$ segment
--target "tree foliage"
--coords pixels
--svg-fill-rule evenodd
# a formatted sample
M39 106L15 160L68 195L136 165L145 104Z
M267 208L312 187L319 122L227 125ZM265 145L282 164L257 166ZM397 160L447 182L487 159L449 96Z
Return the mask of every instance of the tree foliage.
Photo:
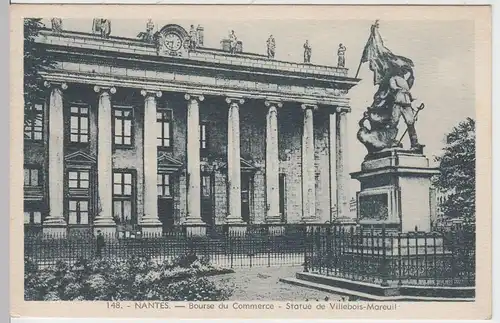
M475 172L476 168L475 145L475 122L472 118L467 118L452 129L452 130L446 137L446 145L441 156L435 158L439 163L440 174L436 178L434 183L440 191L448 193L448 197L441 206L445 216L454 218L459 217L463 217L467 219L471 219L475 217Z
M47 54L45 48L36 44L35 40L44 25L41 18L26 18L24 21L24 48L23 52L24 56L24 100L25 120L29 121L33 119L32 113L32 108L36 102L37 104L46 97L45 90L43 84L43 79L39 72L52 68L53 68L54 64Z

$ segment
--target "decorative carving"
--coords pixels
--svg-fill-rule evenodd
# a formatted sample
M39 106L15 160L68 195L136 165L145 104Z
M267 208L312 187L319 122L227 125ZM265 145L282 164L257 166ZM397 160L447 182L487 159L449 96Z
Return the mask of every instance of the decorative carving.
M232 104L243 104L245 102L243 98L237 98L231 97L227 97L226 100L227 103L231 105Z
M304 48L304 63L310 63L311 59L312 52L312 48L309 43L307 39L303 46Z
M51 28L53 32L59 33L63 31L63 27L62 20L61 18L51 18Z
M50 88L60 86L60 87L62 90L66 90L68 88L68 84L64 82L63 83L59 83L55 82L44 81L44 85L46 88Z
M197 30L197 32L198 46L203 47L204 45L204 28L200 25L198 25Z
M145 97L149 95L153 96L157 96L155 97L160 98L162 96L162 92L161 91L149 90L144 89L142 90L141 91L141 95Z
M111 94L115 94L116 92L116 88L114 87L104 87L97 85L95 86L94 87L94 91L97 93L108 91Z
M341 43L340 42L339 47L337 53L337 67L342 68L346 67L345 66L345 57L346 47Z
M190 50L194 50L197 48L198 44L198 36L197 31L193 25L190 26L189 37L189 48Z
M202 94L198 94L186 93L184 97L185 97L185 99L189 101L190 100L197 100L201 102L204 100L204 96Z
M108 19L93 18L93 22L92 33L97 34L104 38L108 38L111 33L111 21Z
M270 35L267 41L267 54L268 58L273 58L275 57L275 53L276 45L275 40L273 36L274 35Z
M276 107L281 108L283 107L283 103L279 101L271 100L267 100L264 102L266 107Z

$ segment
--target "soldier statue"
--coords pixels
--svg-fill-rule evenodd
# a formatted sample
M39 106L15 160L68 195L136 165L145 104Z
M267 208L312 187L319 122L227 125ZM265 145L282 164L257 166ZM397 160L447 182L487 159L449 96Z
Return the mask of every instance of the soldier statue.
M99 34L101 37L105 38L109 37L109 36L111 32L111 23L109 19L105 19L95 18L93 20L93 26L92 30L94 34Z
M304 48L304 63L310 63L311 59L312 49L307 39L303 46Z
M338 58L337 67L345 68L345 57L346 47L341 43L340 42L337 54Z
M413 61L405 57L396 55L383 45L383 41L378 31L379 26L378 21L372 25L370 37L365 47L360 64L364 62L369 62L369 67L374 74L374 84L379 86L374 96L372 105L367 109L359 123L360 128L357 135L359 141L365 145L369 153L380 151L387 148L401 147L401 139L397 140L398 126L401 116L405 121L410 141L410 150L421 154L424 146L419 143L415 127L415 123L418 112L424 108L424 104L413 107L414 98L410 92L415 80L413 69L414 67Z
M275 40L273 36L274 35L270 35L267 41L267 54L268 58L274 58L275 56L275 51L276 45Z
M62 23L62 19L60 18L51 18L51 28L53 32L59 33L63 31Z

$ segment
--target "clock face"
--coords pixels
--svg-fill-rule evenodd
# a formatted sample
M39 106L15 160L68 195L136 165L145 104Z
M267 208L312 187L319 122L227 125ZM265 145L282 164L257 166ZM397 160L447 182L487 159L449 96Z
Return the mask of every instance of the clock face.
M165 35L165 39L164 44L165 42L165 47L169 50L176 51L180 49L182 45L182 40L177 34L173 33L170 33Z

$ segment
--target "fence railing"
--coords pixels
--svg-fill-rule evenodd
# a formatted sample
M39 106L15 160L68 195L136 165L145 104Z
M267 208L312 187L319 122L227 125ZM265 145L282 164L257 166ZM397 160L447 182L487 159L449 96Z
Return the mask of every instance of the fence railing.
M464 228L460 230L443 233L433 232L418 232L400 233L388 231L384 229L378 231L370 230L366 231L334 227L324 230L316 229L311 231L306 238L305 270L331 276L378 284L383 286L406 285L453 286L475 286L475 233L473 229Z
M74 231L70 234L63 235L45 235L41 232L25 231L24 250L25 256L42 265L51 265L60 260L66 261L71 263L82 257L87 258L99 256L104 257L117 257L146 256L158 261L169 260L184 253L193 252L200 256L208 257L213 263L228 267L302 265L304 261L307 228L313 228L326 227L326 225L305 226L300 224L292 225L249 225L245 233L231 232L222 226L211 228L205 237L189 237L181 226L165 232L160 236L156 236L145 234L136 234L121 238L104 236L104 245L100 247L92 231Z
M25 232L24 247L24 255L41 265L51 265L60 260L72 263L80 258L148 256L157 261L170 260L184 253L193 252L202 257L208 257L212 263L229 268L239 267L303 265L305 271L382 285L475 286L475 227L464 227L445 232L421 232L399 233L385 228L363 229L359 227L336 225L318 225L288 224L286 225L255 225L247 227L246 232L242 233L228 231L225 227L214 227L205 237L189 237L182 228L174 228L159 236L138 235L127 238L105 238L103 246L99 247L96 238L91 231L80 231L63 237L43 235L39 232Z

